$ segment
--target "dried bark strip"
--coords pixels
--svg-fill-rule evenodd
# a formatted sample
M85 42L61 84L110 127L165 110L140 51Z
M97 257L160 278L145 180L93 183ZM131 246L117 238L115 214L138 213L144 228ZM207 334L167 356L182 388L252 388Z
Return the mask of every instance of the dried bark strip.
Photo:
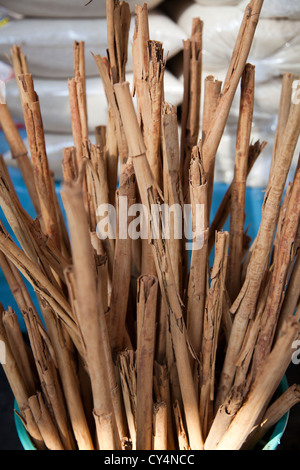
M38 428L48 450L57 450L61 451L65 449L61 441L60 437L44 402L42 394L38 392L36 395L30 397L28 401L30 409L35 421Z
M40 204L34 180L32 165L29 158L27 149L21 137L7 105L8 104L0 104L0 123L11 151L12 158L16 160L17 165L20 171L37 215L40 215Z
M277 125L271 164L270 171L271 175L274 171L274 168L276 164L276 159L278 150L280 147L285 128L288 118L290 110L292 95L292 87L294 79L294 75L289 73L284 73L282 79L282 84L280 100L279 108Z
M77 312L80 331L84 340L86 351L87 364L91 382L93 396L94 416L97 429L98 442L102 450L112 450L121 448L113 407L111 393L107 379L108 371L106 357L99 322L95 259L92 246L87 216L85 211L81 180L64 186L62 196L68 220L71 240L76 291L78 306Z
M167 406L165 402L159 402L154 405L153 416L153 444L152 446L153 450L160 451L168 450L167 433Z
M211 283L207 297L204 314L202 343L201 352L200 393L200 403L199 401L200 416L202 425L203 435L207 436L214 414L213 410L214 406L215 390L216 357L219 339L223 306L223 299L226 275L229 239L229 232L221 232L216 234L216 243L214 263L211 274Z
M23 104L23 112L33 169L35 184L39 198L41 212L45 233L53 240L57 247L60 247L59 231L54 198L56 197L53 190L50 171L46 151L44 131L39 99L34 89L33 79L31 73L18 76L24 99Z
M299 333L299 317L300 313L298 310L298 315L287 320L273 349L267 358L248 395L247 400L240 409L226 432L215 449L219 450L239 450L245 442L262 411L267 407L269 402L276 390L291 360L291 345Z
M109 328L111 340L111 346L114 356L121 352L124 346L124 342L126 335L126 318L130 288L131 255L132 245L132 241L128 233L128 228L130 221L129 216L127 219L127 224L122 223L120 208L120 199L125 197L127 209L127 215L131 205L134 204L136 195L135 180L135 176L132 162L128 161L124 166L123 171L123 181L117 192L116 203L118 217L117 230L117 237L115 249L114 260L112 284L112 289L110 303L110 326Z
M183 42L183 64L184 86L184 92L182 109L181 128L181 154L180 165L184 202L189 203L190 196L189 191L189 171L192 149L198 142L200 127L201 88L202 78L202 44L203 22L198 18L194 18L192 25L192 33L190 38Z
M212 184L214 172L216 155L225 127L232 103L236 90L244 69L252 45L253 39L263 3L263 0L251 0L251 2L247 5L233 52L231 60L225 80L223 85L222 90L218 104L209 128L207 132L203 146L203 157L208 169L207 174L207 178L209 186L209 208L211 207L212 193Z
M300 160L299 160L288 205L286 212L285 222L280 235L280 239L277 254L275 259L269 293L264 311L262 317L259 334L255 348L253 359L253 365L256 374L262 366L267 355L271 349L283 300L285 293L286 286L288 282L291 268L294 258L294 246L300 219Z
M188 286L187 301L187 329L190 341L197 358L200 358L203 328L203 324L206 294L208 286L208 237L209 229L208 200L207 183L204 172L200 146L193 148L190 169L190 197L192 208L192 225L193 235L193 243ZM199 225L199 218L201 215L200 226Z
M215 238L215 232L222 230L229 215L231 210L231 205L232 189L233 183L231 183L224 196L221 202L213 220L210 225L209 242L209 253L211 253L214 244ZM262 142L262 144L258 141L254 144L250 145L249 150L247 178L250 173L253 166L257 159L260 155L267 144L267 142Z

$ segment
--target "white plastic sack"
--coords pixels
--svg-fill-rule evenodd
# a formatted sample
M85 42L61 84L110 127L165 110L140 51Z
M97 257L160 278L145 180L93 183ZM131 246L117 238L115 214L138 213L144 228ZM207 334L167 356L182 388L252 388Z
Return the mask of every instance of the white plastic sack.
M261 16L267 18L283 18L293 20L300 20L300 2L297 0L265 0L262 9ZM250 0L242 0L241 7L245 7ZM201 0L195 0L199 2L203 0Z
M243 16L243 9L231 6L221 6L215 7L203 6L189 1L174 0L166 5L165 9L187 35L191 34L192 21L194 17L199 17L204 21L203 38L203 66L212 73L217 70L228 67ZM261 18L258 24L248 61L257 66L257 80L262 81L286 72L300 73L299 53L300 45L300 21L277 20Z
M86 6L88 0L8 0L2 0L1 5L15 12L25 16L38 17L64 17L66 18L77 17L81 18L86 17L105 17L106 13L106 0L93 0L93 2ZM149 9L156 7L163 0L148 0L147 3ZM143 4L145 0L127 0L133 12L135 4Z
M23 51L27 58L30 72L36 77L53 78L64 78L73 76L73 41L84 41L86 49L86 76L98 76L98 71L91 53L106 55L107 43L107 26L106 19L23 19L18 21L13 21L0 28L0 60L6 61L11 47L16 44L22 46ZM157 11L151 11L149 15L150 38L162 42L166 54L170 58L177 54L183 47L182 41L185 37L184 32L167 16ZM130 32L127 69L132 72L132 49L131 45L134 31L134 17L132 17Z
M39 97L44 127L45 132L58 133L63 133L67 134L72 132L69 103L68 84L67 80L58 80L36 79L34 81L36 91ZM87 91L88 122L90 132L94 132L95 127L99 125L105 125L107 122L107 101L102 82L100 77L87 79L86 87ZM183 87L179 80L174 77L167 69L165 75L165 97L166 101L173 105L177 106L181 103L183 95ZM22 108L20 102L18 88L15 80L11 80L6 87L6 98L7 104L14 118L22 122L23 118ZM128 74L126 78L131 85L133 82L133 74Z

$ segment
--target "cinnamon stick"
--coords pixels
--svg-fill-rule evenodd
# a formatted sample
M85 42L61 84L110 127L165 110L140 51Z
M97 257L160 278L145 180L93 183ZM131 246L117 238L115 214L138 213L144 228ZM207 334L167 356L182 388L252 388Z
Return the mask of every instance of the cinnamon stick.
M185 333L185 327L182 315L182 308L176 287L168 251L160 235L159 240L152 239L152 248L161 290L168 310L171 332L184 407L191 447L195 449L202 449L203 443L199 419L197 415L197 400L193 384L192 373L189 360L189 353ZM129 155L132 157L138 186L140 191L142 202L151 214L151 205L158 202L156 188L146 155L145 148L130 94L128 83L114 85L129 150ZM157 219L154 224L160 224ZM155 228L159 234L159 227Z
M121 388L116 370L115 362L113 361L113 357L110 345L109 330L109 320L106 319L107 310L104 310L105 306L105 299L103 296L103 290L99 281L97 285L97 290L99 301L99 308L98 306L100 327L102 335L103 346L105 351L108 375L108 380L111 393L112 401L118 432L122 447L123 447L125 442L128 438L128 428L125 415L125 411L121 392Z
M53 348L62 386L64 396L72 428L77 445L78 450L94 450L94 446L85 413L81 395L79 380L75 369L73 360L75 353L74 347L72 341L62 323L53 314L45 305L42 310L49 335Z
M124 135L123 125L120 119L113 84L110 77L108 65L107 60L99 55L93 56L99 71L102 80L110 111L109 112L109 116L111 115L113 119L115 127L115 131L111 127L111 131L108 135L116 134L118 149L119 159L121 168L124 163L126 163L128 156L128 149L126 139ZM115 147L113 139L112 142L112 154L114 161L114 166L116 166Z
M209 210L211 206L212 194L212 186L215 164L215 159L218 147L223 134L232 103L238 84L243 72L250 51L263 3L263 0L251 0L246 8L235 45L230 63L225 80L223 84L222 91L218 104L209 128L207 132L203 146L203 152L205 164L207 168L207 178L209 186Z
M73 47L74 65L74 76L76 84L77 97L79 109L80 120L81 126L82 140L87 142L88 138L88 116L87 105L86 86L85 63L85 45L84 41L79 41L81 42L74 41Z
M299 288L299 282L298 282L300 271L300 251L298 251L294 264L289 281L283 303L279 318L278 327L280 326L290 313L295 311L298 304L300 295Z
M178 217L178 213L183 214L183 200L180 173L180 159L177 110L174 106L171 106L167 103L163 103L162 110L162 146L163 168L163 186L164 202L166 210L165 217L166 243L167 241L176 284L179 294L183 295L184 263L184 258L182 235L182 218ZM171 344L168 339L169 333L166 308L164 302L161 302L158 320L157 345L156 358L161 363L165 362L166 354L166 347ZM168 359L172 361L172 353L170 350L167 355Z
M129 32L131 13L127 2L121 2L118 0L106 0L107 30L108 46L111 74L113 83L125 81L125 69L127 61Z
M78 334L77 326L73 318L69 303L64 296L46 277L37 267L19 248L12 240L3 226L1 224L0 229L0 247L2 251L6 256L19 270L31 284L37 293L45 300L61 319L67 327L69 332L79 351L81 351L81 340Z
M0 104L0 123L10 148L13 159L15 159L22 176L35 210L37 214L40 214L40 205L38 196L34 181L32 166L29 158L27 149L19 133L16 125L12 117L7 104Z
M136 359L137 363L137 413L136 417L137 423L137 450L151 450L152 444L153 410L153 371L155 344L155 331L158 283L157 279L150 276L145 276L139 277L138 284L137 313L137 355Z
M4 309L2 305L0 305L0 311L1 315L0 322L0 335L1 345L4 350L4 361L1 362L1 364L5 373L17 403L20 410L21 414L23 414L23 410L27 407L27 402L29 395L27 388L22 375L20 371L17 363L9 343L2 320Z
M218 444L228 428L236 414L239 410L241 406L243 399L242 393L235 387L233 387L223 403L220 406L215 415L205 442L205 450L215 450Z
M106 450L117 449L121 447L119 439L110 390L107 381L107 367L101 333L99 325L97 300L96 270L94 257L81 186L81 180L64 186L62 193L63 201L66 211L70 231L78 308L78 319L81 332L85 343L88 368L92 386L94 410L93 412L97 430L98 441L101 449ZM88 291L90 296L85 296Z
M2 320L5 330L7 337L9 343L17 364L22 375L24 382L29 393L30 394L34 393L36 389L36 379L31 368L31 359L28 354L28 349L25 344L24 339L20 327L17 316L10 306L7 311L4 312L2 316Z
M59 436L56 428L46 407L41 393L37 393L37 395L30 397L28 401L31 412L37 425L44 442L48 450L65 450Z
M207 183L204 172L200 146L193 148L190 166L190 197L192 208L192 223L193 241L190 268L187 297L187 329L191 343L197 358L200 357L203 326L204 312L206 295L208 284L208 248L209 216L207 212L208 207L207 196ZM201 214L200 227L198 218Z
M30 341L31 346L33 353L45 402L54 422L56 426L61 440L65 449L70 450L74 449L74 445L73 438L69 424L64 397L56 367L56 362L55 354L50 339L39 318L37 317L30 310L27 312L23 312L23 315Z
M231 195L230 232L230 237L227 278L227 289L230 297L233 302L237 296L241 286L241 276L243 253L243 245L245 212L246 184L248 161L248 156L252 125L254 103L255 67L250 64L246 64L241 83L241 88L240 111L237 134L235 160L235 167Z
M167 439L167 406L165 402L159 402L154 405L153 418L153 427L154 431L153 442L153 450L159 451L160 450L168 450Z
M137 410L136 406L137 400L137 385L136 368L135 355L134 351L130 350L126 350L119 355L118 361L118 365L119 369L124 403L127 420L131 442L132 450L136 450L137 437L136 432L136 414Z
M19 76L23 75L28 74L30 73L28 65L26 56L25 56L21 47L17 45L14 45L10 50L11 58L11 62L13 67L17 85L18 87L21 105L23 106L25 101L26 101L26 96L25 98L24 93L23 88L19 79Z
M128 228L130 220L127 216L129 208L135 201L135 177L131 161L124 165L122 183L117 192L117 214L118 218L117 227L117 237L115 251L113 272L112 285L112 290L110 302L110 326L109 330L111 335L111 345L114 355L123 350L126 325L126 316L128 304L130 285L131 255L131 249L132 241L128 232ZM127 222L123 223L121 208L123 201L126 203L125 215Z
M2 157L0 157L0 202L3 212L22 248L31 259L35 261L37 265L41 266L45 274L52 280L54 285L57 285L54 275L50 269L49 264L56 270L58 268L58 264L47 248L47 247L51 242L44 239L39 226L38 228L38 222L34 222L22 207L12 183L6 166ZM49 257L42 252L45 247ZM61 262L63 262L63 257L61 256ZM55 266L52 263L54 260ZM46 257L48 258L46 263Z
M262 410L268 403L279 384L291 360L291 345L299 333L299 311L298 318L291 318L287 320L279 337L272 351L268 356L248 395L247 400L239 411L226 432L216 447L217 450L239 450L249 435L256 421Z
M141 129L146 148L147 159L152 170L153 176L158 186L162 188L161 134L161 116L163 97L163 84L165 65L162 43L150 40L148 20L148 9L146 3L142 6L137 6L135 16L135 27L132 50L134 69L134 93L136 97L138 122ZM154 262L149 241L147 239L142 240L141 273L143 274L156 275Z
M60 244L59 233L54 200L57 194L53 194L50 172L46 151L44 132L39 100L34 88L33 80L31 74L18 75L18 78L24 99L23 104L23 112L32 162L35 183L39 198L41 210L41 214L45 228L45 232L55 243L59 248Z
M288 118L290 110L291 105L292 93L293 88L292 87L294 79L294 75L289 73L285 73L282 77L282 83L280 101L278 113L278 118L276 130L270 170L271 175L274 171L274 168L276 164L276 159L278 150L281 144L283 135Z
M247 448L253 449L256 443L263 439L263 438L269 430L279 422L281 418L287 414L291 409L294 406L300 402L300 386L295 384L291 385L280 397L275 400L273 404L269 406L263 417L259 426L257 426L253 432L254 434L246 443Z
M108 118L106 140L105 152L107 167L108 182L109 192L109 200L110 204L115 205L115 192L117 187L118 175L118 142L116 136L116 128L111 106L109 106L108 113Z
M169 371L167 365L162 365L155 361L154 366L154 374L155 372L154 381L154 388L157 383L158 392L157 401L165 403L167 407L167 432L168 450L175 450L175 442L173 420L173 408L171 402L171 395L170 386Z
M33 443L35 448L38 450L46 450L46 447L39 429L34 418L31 410L29 404L26 409L24 411L22 417L15 409L15 412L21 420Z
M230 213L231 207L231 203L232 189L233 183L231 183L226 192L210 225L209 242L209 253L211 253L213 246L215 238L215 231L221 231ZM267 144L265 141L261 143L258 140L255 144L251 144L249 148L248 160L247 177L248 177L254 164Z
M69 99L71 119L72 131L73 139L76 152L77 167L77 171L79 171L81 165L82 153L82 135L81 122L79 108L77 92L76 86L76 82L75 78L68 79L68 85Z
M182 451L186 450L190 450L190 448L183 421L179 403L176 401L173 406L175 418L177 433L178 442L179 450Z
M249 319L254 313L259 293L260 287L269 258L279 212L280 202L300 131L300 105L293 104L290 112L281 147L278 155L276 171L269 182L264 201L262 212L262 220L248 267L246 278L240 293L232 307L231 312L235 314L232 331L227 350L220 382L217 403L221 404L228 392L234 378L235 370L235 361L243 340Z
M223 295L226 276L229 237L229 233L226 232L216 233L216 243L214 263L211 274L211 283L207 298L204 314L203 325L203 334L201 352L200 392L200 399L199 406L203 432L204 437L208 434L209 428L213 418L213 411L215 391L216 358L220 332L223 304Z
M270 291L263 314L261 322L260 331L255 348L253 360L253 364L256 371L261 367L267 354L271 348L283 299L286 286L288 282L290 271L294 256L293 247L297 233L300 217L300 159L295 175L287 209L286 210L286 219L280 237L277 255L274 261L275 265L270 286Z
M202 130L202 142L204 142L209 128L215 113L220 95L221 94L222 82L216 79L213 75L210 75L205 78L204 85L204 100L203 107Z

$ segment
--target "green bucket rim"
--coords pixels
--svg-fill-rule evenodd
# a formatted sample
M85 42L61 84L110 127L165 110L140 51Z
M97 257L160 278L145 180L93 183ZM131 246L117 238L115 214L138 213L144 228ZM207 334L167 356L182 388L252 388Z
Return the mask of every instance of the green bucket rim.
M280 443L286 428L289 416L289 412L287 412L278 422L275 426L271 436L268 442L261 441L259 447L262 450L267 450L269 451L276 450ZM37 450L28 434L20 417L18 414L19 409L17 404L15 400L15 411L14 415L16 428L19 439L24 450L29 451ZM286 376L284 376L278 388L277 393L283 394L288 388L288 382Z

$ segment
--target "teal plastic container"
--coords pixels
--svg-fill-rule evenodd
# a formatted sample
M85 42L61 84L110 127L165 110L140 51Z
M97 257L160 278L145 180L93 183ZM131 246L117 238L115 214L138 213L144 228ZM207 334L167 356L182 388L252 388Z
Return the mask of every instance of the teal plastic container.
M257 450L275 451L280 443L288 422L289 412L286 415L282 417L278 423L275 426L268 441L266 442L263 441L259 443ZM28 451L32 451L36 450L19 416L15 412L15 423L19 439L22 445L24 450ZM275 396L282 393L288 389L288 383L286 377L284 376L279 387ZM18 410L18 407L15 401L15 409Z

